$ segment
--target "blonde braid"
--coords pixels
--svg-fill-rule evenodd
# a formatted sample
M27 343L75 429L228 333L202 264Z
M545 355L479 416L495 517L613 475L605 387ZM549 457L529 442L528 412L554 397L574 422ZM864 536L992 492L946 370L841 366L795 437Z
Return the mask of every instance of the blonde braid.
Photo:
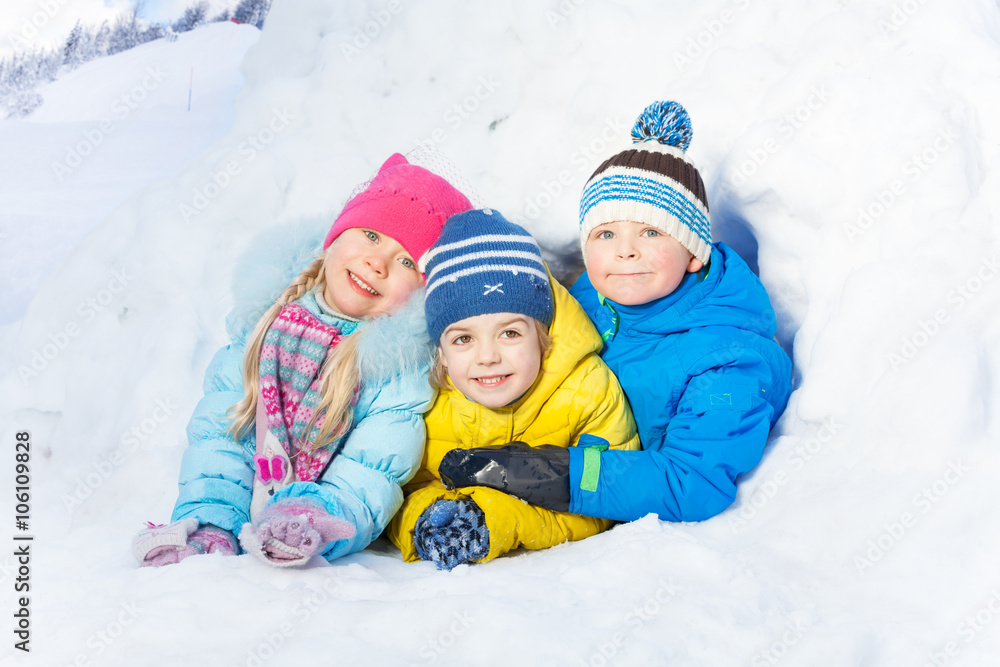
M318 283L322 286L325 282L323 278L323 268L325 257L321 256L315 260L297 276L268 309L257 323L249 339L243 362L243 375L244 397L229 409L229 416L233 420L228 433L239 440L246 435L255 420L259 388L259 364L261 351L266 334L284 306L298 299L310 289Z

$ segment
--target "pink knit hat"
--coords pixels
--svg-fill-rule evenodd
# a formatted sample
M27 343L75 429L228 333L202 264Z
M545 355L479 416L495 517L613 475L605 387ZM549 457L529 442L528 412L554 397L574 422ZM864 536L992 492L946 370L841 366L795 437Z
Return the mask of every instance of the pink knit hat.
M398 241L419 264L422 257L439 237L445 221L452 215L470 210L472 206L469 199L443 178L423 168L409 163L403 155L397 153L387 159L367 188L349 201L334 223L324 242L324 250L344 231L351 228L364 227L383 233Z

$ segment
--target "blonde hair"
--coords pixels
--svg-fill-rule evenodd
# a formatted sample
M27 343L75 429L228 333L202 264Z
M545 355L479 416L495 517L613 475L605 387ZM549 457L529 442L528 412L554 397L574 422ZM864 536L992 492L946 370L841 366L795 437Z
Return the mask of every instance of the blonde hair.
M323 364L320 373L320 400L307 427L300 437L303 442L307 442L315 429L317 419L322 414L326 415L322 427L316 432L312 444L306 451L313 453L342 437L351 427L353 420L353 405L360 381L357 362L358 335L350 335L341 339ZM258 398L260 391L259 366L261 351L266 334L283 307L301 297L316 285L320 291L325 288L324 268L325 254L315 260L295 278L259 320L249 338L243 362L244 397L229 409L229 415L232 420L229 433L237 439L244 437L255 423Z
M442 360L442 355L440 345L438 343L438 352L435 363L429 378L432 386L437 389L453 389L447 369ZM535 318L534 320L537 337L540 348L540 359L543 361L551 347L552 341L552 336L549 332L545 324ZM540 368L540 373L543 372Z

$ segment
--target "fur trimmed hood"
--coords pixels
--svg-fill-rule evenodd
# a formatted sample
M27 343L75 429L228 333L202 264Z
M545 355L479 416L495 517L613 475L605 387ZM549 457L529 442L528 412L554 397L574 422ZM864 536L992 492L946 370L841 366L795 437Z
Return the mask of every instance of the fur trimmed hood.
M326 218L314 216L268 230L254 237L237 260L232 275L231 291L233 298L233 308L226 319L226 328L233 341L242 347L255 326L265 312L297 275L322 254L322 242L330 224Z
M358 351L359 374L363 382L374 380L384 380L401 374L408 375L427 372L435 360L436 348L428 334L424 309L425 289L419 288L402 308L392 315L379 317L363 325L355 335L360 336Z
M265 312L298 274L323 253L322 244L330 225L328 218L315 215L262 233L254 238L234 266L232 284L233 308L226 319L226 328L234 343L243 349L251 332ZM366 322L355 334L360 336L358 351L359 372L363 381L384 380L400 374L426 371L435 358L435 348L427 333L424 309L424 291L421 287L398 312Z

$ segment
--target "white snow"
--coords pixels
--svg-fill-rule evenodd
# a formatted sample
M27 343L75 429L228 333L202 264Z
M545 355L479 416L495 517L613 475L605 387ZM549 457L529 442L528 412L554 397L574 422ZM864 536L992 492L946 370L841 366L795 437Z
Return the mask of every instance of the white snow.
M38 89L46 102L25 120L0 122L0 144L5 147L0 169L0 325L19 320L39 285L82 239L116 207L145 186L170 175L227 132L233 123L233 100L243 84L238 62L261 34L255 27L225 23L209 25L181 35L175 43L162 39L110 57L95 60ZM190 90L191 110L187 111Z
M31 121L2 124L4 216L24 215L2 241L5 281L22 299L47 275L23 316L0 328L0 396L4 479L13 479L15 432L31 431L31 658L15 651L9 629L1 652L19 664L432 665L993 665L1000 653L1000 533L997 529L1000 337L996 217L1000 212L1000 7L990 0L633 2L397 3L300 1L274 4L264 30L239 65L245 84L232 109L184 126L186 98L160 99L128 143L145 157L125 171L111 144L59 184L47 170L58 149L82 136L156 59L138 49L107 63L92 93L72 93L70 77L56 83ZM256 234L315 212L334 213L387 156L429 140L453 161L485 203L522 222L537 236L558 276L576 274L578 192L598 162L624 143L634 117L654 99L678 99L693 117L692 154L709 188L715 233L754 260L780 314L779 340L794 353L796 389L760 466L743 481L734 507L700 524L668 524L649 517L584 541L439 573L431 564L405 564L386 541L337 563L291 572L267 568L250 558L199 557L156 570L136 568L128 543L144 521L168 519L190 414L210 355L223 343L233 261ZM190 33L191 52L219 62L253 40L240 27L215 26ZM13 590L17 562L4 555L0 586ZM14 499L5 491L0 510L14 536ZM171 60L181 77L169 83L184 93L187 66ZM219 81L238 82L233 66L219 63ZM220 137L205 149L189 135Z

